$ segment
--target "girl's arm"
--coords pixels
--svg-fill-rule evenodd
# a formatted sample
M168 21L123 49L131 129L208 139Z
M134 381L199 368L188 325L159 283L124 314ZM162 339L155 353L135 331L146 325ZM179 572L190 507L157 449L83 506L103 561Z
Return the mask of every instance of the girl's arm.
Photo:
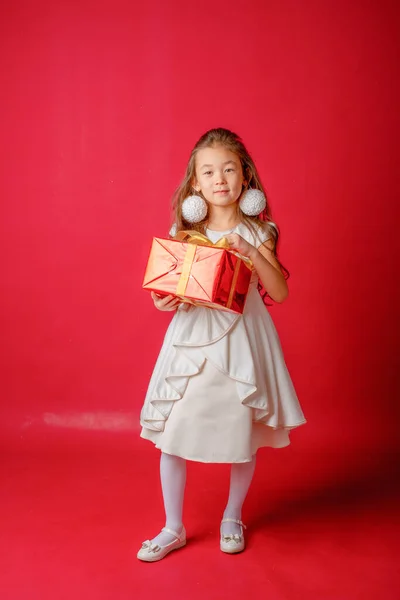
M288 286L283 274L282 273L278 262L272 252L273 246L273 242L269 240L262 245L258 249L254 248L249 257L252 261L262 284L270 296L275 302L282 303L288 297Z
M272 240L268 240L257 249L237 234L231 234L227 236L230 243L231 248L235 250L244 256L248 257L252 262L261 282L265 289L273 300L278 303L282 303L288 296L288 287L285 279L282 273L278 262L272 253L273 245Z

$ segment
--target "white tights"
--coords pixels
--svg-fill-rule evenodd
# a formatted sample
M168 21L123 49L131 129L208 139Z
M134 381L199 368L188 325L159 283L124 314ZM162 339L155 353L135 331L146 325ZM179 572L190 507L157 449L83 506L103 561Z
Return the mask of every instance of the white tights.
M179 457L161 453L160 468L161 481L167 527L180 533L182 529L182 516L184 495L186 480L186 460ZM228 502L224 512L224 518L241 519L242 507L252 480L256 463L255 454L250 462L232 464L231 470ZM221 524L221 532L226 534L231 533L240 533L240 527L234 523L229 522ZM151 541L161 545L169 544L174 538L166 532L162 532Z
M240 520L241 518L242 507L245 500L254 474L256 463L256 455L253 455L251 462L241 463L235 463L231 465L230 485L228 502L224 512L223 518L232 518ZM234 533L240 533L240 526L229 522L221 524L221 533L225 534Z

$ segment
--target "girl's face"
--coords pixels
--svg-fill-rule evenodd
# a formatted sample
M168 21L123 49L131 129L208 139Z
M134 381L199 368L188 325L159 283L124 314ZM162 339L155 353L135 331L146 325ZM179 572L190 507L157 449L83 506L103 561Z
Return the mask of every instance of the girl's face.
M222 146L203 148L197 152L195 164L195 177L193 186L196 191L201 191L205 199L211 204L217 206L226 206L236 202L240 197L243 187L246 183L239 157L233 152Z

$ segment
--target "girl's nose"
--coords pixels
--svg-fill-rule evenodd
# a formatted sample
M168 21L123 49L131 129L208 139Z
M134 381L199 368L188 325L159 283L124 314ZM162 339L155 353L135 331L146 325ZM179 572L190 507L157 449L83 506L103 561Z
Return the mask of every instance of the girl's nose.
M217 174L217 183L220 184L224 184L226 181L225 174L222 172L218 173Z

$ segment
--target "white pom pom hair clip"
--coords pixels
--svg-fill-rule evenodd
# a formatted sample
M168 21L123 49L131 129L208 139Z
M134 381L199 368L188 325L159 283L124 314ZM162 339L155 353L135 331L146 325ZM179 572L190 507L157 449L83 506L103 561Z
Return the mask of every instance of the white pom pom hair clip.
M182 204L182 215L185 220L190 223L198 223L205 219L208 211L207 203L201 196L195 195L191 195L184 200ZM264 194L261 190L255 189L248 189L243 195L239 203L239 206L243 213L249 216L257 216L262 213L266 206L266 199Z

